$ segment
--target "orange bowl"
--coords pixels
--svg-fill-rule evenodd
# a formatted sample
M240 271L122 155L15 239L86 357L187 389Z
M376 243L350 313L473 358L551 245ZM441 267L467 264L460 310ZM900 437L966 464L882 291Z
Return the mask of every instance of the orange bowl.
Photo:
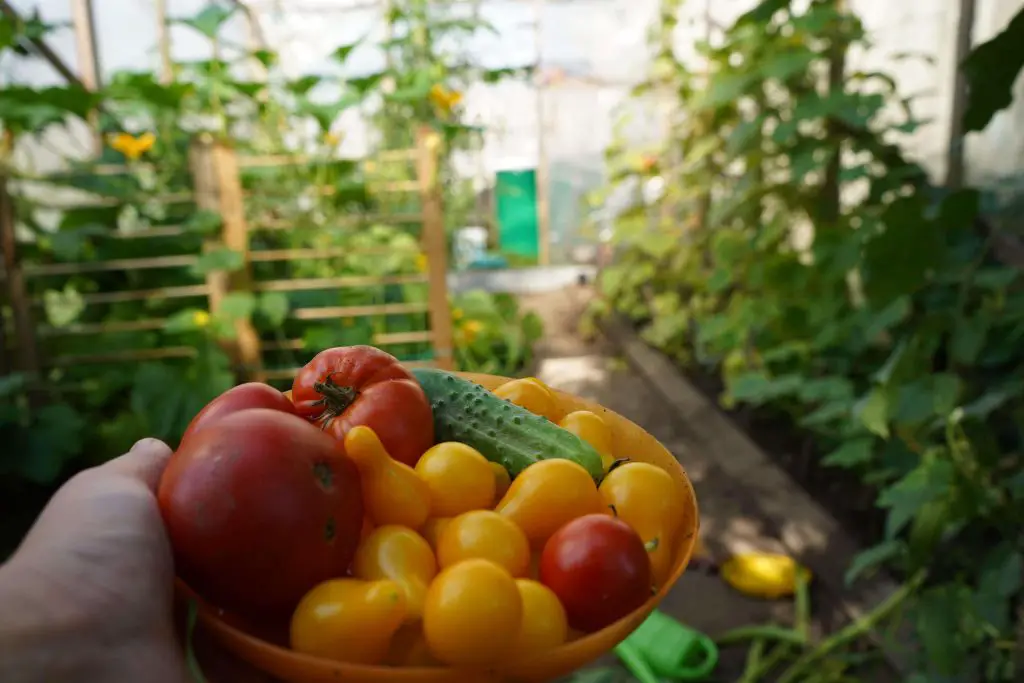
M675 481L684 512L672 570L668 580L643 606L612 625L530 658L502 667L497 671L477 671L440 667L397 667L348 664L296 653L287 648L285 634L260 629L205 603L181 579L175 580L178 598L196 600L200 624L216 644L257 669L288 683L504 683L541 683L566 675L607 653L637 628L655 608L683 573L690 559L697 536L698 512L694 491L684 470L674 456L646 431L625 418L599 405L556 390L564 411L589 410L602 416L613 432L613 455L654 464L669 472ZM510 380L503 377L469 373L458 374L491 390Z

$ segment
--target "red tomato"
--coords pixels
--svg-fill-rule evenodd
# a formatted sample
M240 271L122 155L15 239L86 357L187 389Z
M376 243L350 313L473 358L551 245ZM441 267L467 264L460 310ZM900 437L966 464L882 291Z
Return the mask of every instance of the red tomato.
M341 442L354 426L365 425L374 431L391 457L413 467L421 455L434 444L433 416L429 400L411 373L393 356L374 347L362 345L327 349L316 355L296 376L292 389L292 399L298 414L312 421L319 421L325 430Z
M253 408L265 408L295 415L295 408L289 399L281 392L266 384L258 382L250 382L233 387L216 397L194 416L184 433L181 441L182 445L185 439L223 417L241 410Z
M586 632L593 632L611 624L643 605L651 595L652 586L650 561L643 542L638 534L623 521L605 514L597 513L579 517L561 527L545 544L540 559L539 580L553 590L565 608L571 627Z
M364 519L360 483L354 464L339 450L335 441L301 418L280 411L258 408L236 412L203 429L177 450L159 481L158 501L174 552L177 572L190 586L214 604L243 613L288 613L304 594L321 581L342 576L352 561Z

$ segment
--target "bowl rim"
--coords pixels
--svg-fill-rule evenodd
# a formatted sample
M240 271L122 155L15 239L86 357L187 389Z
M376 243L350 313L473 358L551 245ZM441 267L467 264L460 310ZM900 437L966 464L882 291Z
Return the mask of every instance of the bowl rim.
M369 665L337 661L297 652L285 646L263 639L231 623L223 616L230 616L230 612L208 603L179 576L175 573L174 582L176 598L195 602L198 621L218 640L228 637L245 643L253 650L258 650L281 661L289 660L311 666L327 666L342 667L349 675L376 674L391 671L411 676L460 671L460 667L446 666L395 666L384 664ZM595 402L558 389L551 388L558 396L593 406L600 406L603 411L611 414L648 434L671 458L683 479L685 498L691 502L694 521L693 531L677 540L681 556L672 572L659 589L641 606L600 630L584 634L573 640L540 653L535 657L522 658L514 664L515 669L536 665L550 657L566 657L565 653L575 650L588 650L589 644L600 639L603 634L621 627L627 622L635 620L636 624L630 633L656 608L685 572L691 560L700 527L699 503L687 470L664 444L633 421ZM482 373L455 372L460 376L474 382L479 378L503 379L507 381L515 379ZM496 673L504 673L513 666L505 665L491 668Z

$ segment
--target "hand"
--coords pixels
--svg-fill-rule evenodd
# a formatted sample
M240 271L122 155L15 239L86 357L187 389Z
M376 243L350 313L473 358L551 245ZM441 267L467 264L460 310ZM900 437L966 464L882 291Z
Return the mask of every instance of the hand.
M137 443L129 453L72 477L52 498L12 558L0 568L0 681L11 682L60 681L181 683L186 680L182 650L175 637L172 615L173 566L172 557L154 492L171 450L161 442L148 438Z

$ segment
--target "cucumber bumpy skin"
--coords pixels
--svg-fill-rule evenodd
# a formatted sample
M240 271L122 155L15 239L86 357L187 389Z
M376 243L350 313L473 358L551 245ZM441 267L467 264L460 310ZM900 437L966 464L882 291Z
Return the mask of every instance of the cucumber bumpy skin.
M411 370L430 401L434 418L435 438L438 442L457 441L473 447L491 461L503 465L513 479L529 466L544 459L561 458L570 460L580 465L599 483L604 475L601 457L594 448L574 434L535 414L494 394L478 384L441 370L418 368Z

